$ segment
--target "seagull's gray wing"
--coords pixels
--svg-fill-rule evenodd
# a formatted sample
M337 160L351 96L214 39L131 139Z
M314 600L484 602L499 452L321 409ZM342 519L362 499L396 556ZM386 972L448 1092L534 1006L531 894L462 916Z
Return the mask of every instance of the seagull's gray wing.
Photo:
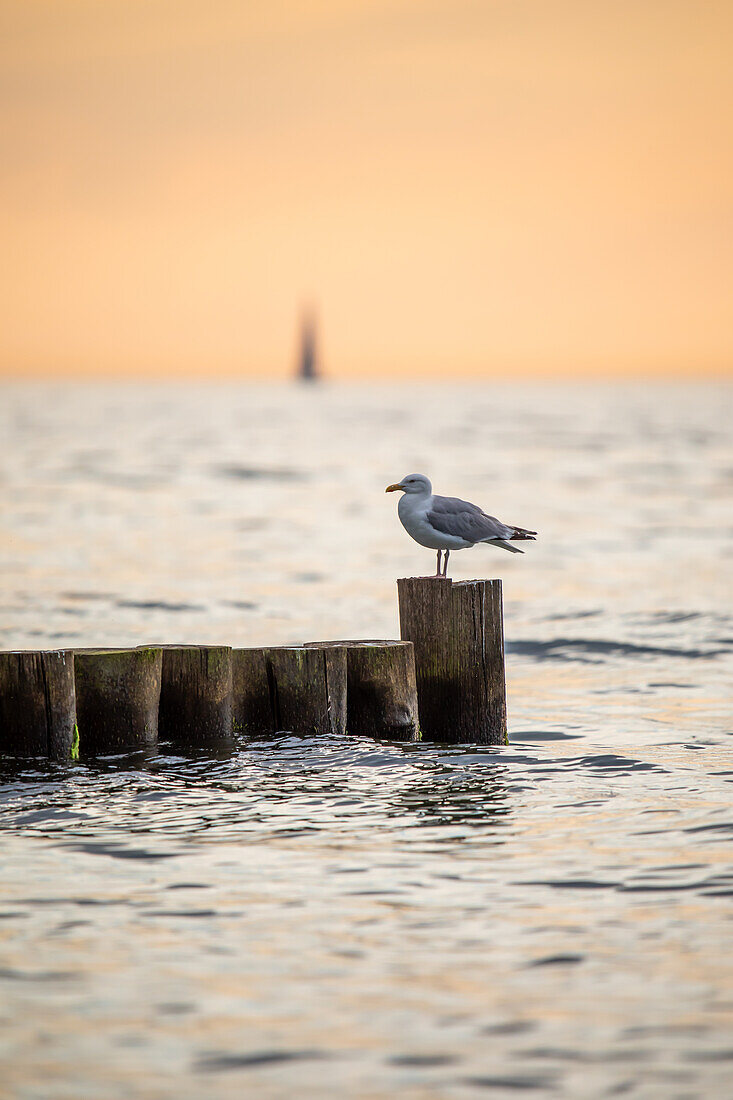
M515 533L515 529L486 514L477 506L458 498L433 496L431 509L427 516L428 520L435 529L441 533L458 537L468 542L475 543L491 539L502 540L509 539Z

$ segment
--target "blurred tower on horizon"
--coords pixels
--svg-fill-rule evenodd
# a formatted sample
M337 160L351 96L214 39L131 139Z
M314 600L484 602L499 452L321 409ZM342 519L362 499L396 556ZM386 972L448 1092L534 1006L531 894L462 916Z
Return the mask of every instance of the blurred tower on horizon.
M299 356L296 375L297 379L303 381L317 381L320 376L320 368L317 355L317 329L315 313L311 308L303 311L301 320Z

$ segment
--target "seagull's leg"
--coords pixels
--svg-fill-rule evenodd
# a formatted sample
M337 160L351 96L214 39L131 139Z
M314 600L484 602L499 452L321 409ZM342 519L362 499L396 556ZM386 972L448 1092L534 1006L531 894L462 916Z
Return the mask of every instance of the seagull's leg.
M435 576L440 578L441 574L441 550L437 550L437 570Z
M447 578L447 571L448 561L450 550L446 548L445 553L443 567L443 571L442 576Z

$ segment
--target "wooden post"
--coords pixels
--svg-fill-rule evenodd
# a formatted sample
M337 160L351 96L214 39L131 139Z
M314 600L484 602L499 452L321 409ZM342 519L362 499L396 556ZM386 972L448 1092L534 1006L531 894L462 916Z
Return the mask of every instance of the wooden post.
M419 736L418 705L414 648L410 641L396 642L385 641L352 645L347 652L347 728L350 733L398 741L416 741Z
M228 751L234 747L232 708L232 671L231 646L164 645L163 650L162 680L159 719L159 739L167 741L175 748L215 747Z
M346 668L344 656L336 647L323 643L314 643L305 648L321 650L321 658L299 658L297 653L305 647L293 646L236 649L232 651L233 693L233 719L235 731L252 736L274 732L287 728L299 733L344 733L346 725ZM328 720L322 720L325 712Z
M277 647L266 650L275 729L310 735L342 735L345 730L346 702L346 653L343 647L324 646L319 643L314 647Z
M249 736L255 736L275 732L270 683L268 673L267 648L237 648L232 650L232 716L234 733L242 733Z
M502 598L501 580L482 580L454 582L449 578L405 578L398 580L401 637L414 643L420 722L424 739L454 743L505 744L507 739Z
M416 741L419 736L418 706L415 670L414 647L410 641L348 640L343 642L307 643L309 647L346 647L347 667L346 710L346 730L349 734L402 741Z
M74 657L80 754L86 756L128 752L154 747L157 741L158 727L158 710L161 687L161 647L139 647L134 649L93 649L75 650Z
M331 733L337 736L342 736L346 733L347 721L347 654L343 647L320 644L313 648L320 648L323 654L329 703Z
M77 753L78 745L75 737L76 708L73 653L69 651L15 651L0 653L0 753L16 756L44 756L56 761L68 760Z

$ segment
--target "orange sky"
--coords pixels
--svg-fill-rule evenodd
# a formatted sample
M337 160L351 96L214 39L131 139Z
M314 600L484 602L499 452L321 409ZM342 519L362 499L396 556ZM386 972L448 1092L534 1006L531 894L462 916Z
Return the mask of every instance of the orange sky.
M6 375L199 373L280 376L292 370L297 312L307 299L319 306L325 363L332 376L730 373L733 362L732 286L733 196L733 7L728 0L265 0L0 0L1 132L0 221L5 261L0 272L0 371Z

